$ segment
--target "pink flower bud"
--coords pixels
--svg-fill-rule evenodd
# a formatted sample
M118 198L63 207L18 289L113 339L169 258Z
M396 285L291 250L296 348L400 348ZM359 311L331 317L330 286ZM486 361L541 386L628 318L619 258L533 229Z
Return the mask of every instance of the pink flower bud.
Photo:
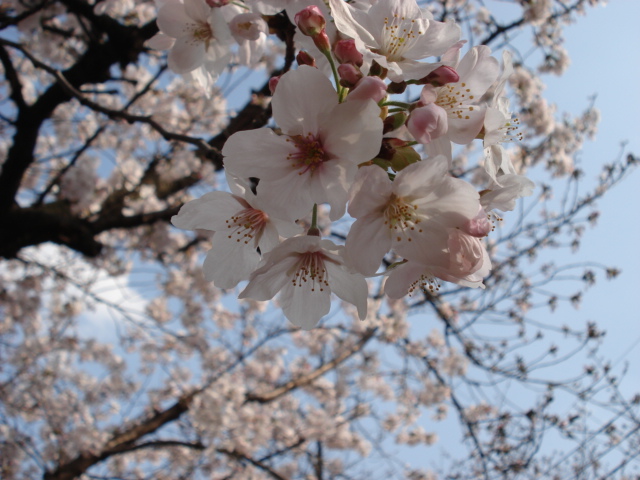
M363 65L363 56L356 48L355 41L352 39L344 39L337 42L334 48L334 53L336 57L340 63L351 63L359 67Z
M282 76L274 76L269 79L268 85L272 96L274 95L277 85L281 77Z
M211 7L216 8L224 6L230 3L232 1L230 0L206 0L206 3Z
M325 19L319 8L315 5L312 5L305 8L296 14L294 18L295 23L303 34L307 36L314 37L319 34L324 30L326 23Z
M307 52L302 50L301 49L296 56L296 58L298 65L306 65L314 67L316 67L316 64L315 59Z
M426 76L421 79L417 82L418 85L429 84L437 87L442 86L448 83L455 83L459 81L459 76L457 72L451 67L443 65L439 67Z
M444 109L433 103L413 110L407 122L407 127L409 131L418 142L422 144L427 144L446 133L448 129L447 115Z
M361 72L352 64L340 64L337 69L339 75L341 79L340 83L344 86L348 88L352 88L361 80L363 76Z
M351 91L347 97L347 101L352 100L364 100L369 99L374 101L377 103L385 97L387 93L385 81L377 77L363 77L357 84L355 88Z
M468 234L475 237L481 238L486 236L493 230L493 226L489 220L486 211L480 206L477 216L467 221L466 223L462 228L463 231Z
M330 40L325 30L323 30L316 35L312 37L313 42L319 50L325 54L330 53L331 49L331 45Z

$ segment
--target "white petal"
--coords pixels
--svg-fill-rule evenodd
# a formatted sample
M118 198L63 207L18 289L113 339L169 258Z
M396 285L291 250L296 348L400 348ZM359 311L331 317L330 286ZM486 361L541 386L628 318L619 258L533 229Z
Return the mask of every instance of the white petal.
M289 256L276 263L267 261L252 274L249 282L245 289L239 294L238 299L249 298L260 301L264 301L272 299L284 286L291 283L291 278L286 273L297 264L298 258L293 256ZM270 254L276 250L271 250Z
M320 290L309 282L303 282L302 286L295 286L290 283L285 286L279 297L279 301L286 317L295 325L300 327L305 330L310 330L315 327L322 317L329 313L331 305L331 293L329 288L325 288Z
M372 100L347 102L337 105L331 112L330 123L322 128L323 138L323 148L328 152L343 160L356 164L371 160L379 153L382 137L382 122L380 118L380 109Z
M172 217L171 223L178 228L188 230L203 229L215 231L223 231L226 227L226 221L238 212L246 207L241 204L237 198L226 192L215 191L209 193L198 199L193 200L183 205L178 214Z
M158 12L157 21L157 25L161 32L171 37L178 38L186 35L186 29L188 24L192 23L192 21L186 13L184 4L176 0L169 1L162 6Z
M360 14L365 13L354 9L343 0L330 0L331 12L338 30L345 35L355 39L359 39L366 45L371 48L380 45L372 34L353 17L356 16L364 23L369 21L362 19Z
M384 170L376 165L372 165L359 168L350 190L351 194L348 211L351 216L355 218L359 218L376 210L381 209L386 205L392 192L393 184Z
M383 258L387 254L391 247L391 237L389 228L384 223L384 218L380 215L372 214L360 218L352 225L346 240L346 253L348 260L348 264L353 267L360 273L364 275L373 275L379 268Z
M222 240L224 235L216 234L214 238L213 248L208 253L203 266L203 272L206 280L213 282L216 287L223 289L233 289L240 281L247 280L258 264L260 260L260 256L255 249L248 245L237 246L231 245L232 242Z
M202 65L205 52L205 45L201 42L196 42L189 36L178 38L168 56L168 65L171 70L180 74L188 73Z
M276 91L272 100L273 117L277 125L286 133L290 135L306 134L311 133L315 135L318 130L318 116L331 110L338 102L337 94L328 78L317 69L309 66L302 66L296 70L288 72L281 77Z
M161 32L159 32L146 42L145 43L146 46L152 49L161 50L167 50L173 47L175 40L175 38L169 36Z
M331 289L338 297L347 302L357 307L358 315L361 320L365 319L367 314L367 308L368 288L367 283L364 277L358 274L353 274L349 273L343 268L330 262L326 262L325 267L329 275L329 280Z
M206 22L207 18L212 10L203 0L184 0L184 8L187 15L193 20L199 22Z

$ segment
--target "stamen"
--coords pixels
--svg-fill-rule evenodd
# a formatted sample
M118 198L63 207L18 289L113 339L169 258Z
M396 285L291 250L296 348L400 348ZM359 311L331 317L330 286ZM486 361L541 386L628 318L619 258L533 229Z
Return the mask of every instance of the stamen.
M241 243L248 244L253 240L257 243L261 237L269 217L267 214L260 210L252 208L247 208L225 221L229 230L228 239L236 238L236 242Z
M302 175L308 172L314 173L316 169L320 167L322 163L329 160L329 156L324 151L321 143L311 132L305 136L299 135L295 136L291 136L286 139L287 142L293 142L297 149L297 151L288 155L287 159L292 161L292 168L301 170L297 174Z
M404 198L392 194L383 213L385 219L384 223L390 230L394 230L400 234L396 236L396 241L401 241L407 230L421 232L423 231L418 225L422 219L418 216L417 209L417 205L413 205L405 202ZM411 237L406 240L411 241Z
M296 287L301 287L310 281L312 292L316 291L316 287L320 292L324 291L324 288L329 286L327 272L324 264L325 258L323 254L319 252L306 252L301 255L293 273L292 284Z

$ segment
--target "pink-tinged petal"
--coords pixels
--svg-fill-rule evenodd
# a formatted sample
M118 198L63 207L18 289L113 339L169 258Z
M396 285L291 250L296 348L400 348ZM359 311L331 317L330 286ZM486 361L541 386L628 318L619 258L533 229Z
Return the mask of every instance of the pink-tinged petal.
M173 47L175 42L175 38L169 36L161 32L159 32L146 42L145 41L145 45L149 48L159 50L167 50Z
M368 11L366 14L353 8L343 0L330 0L331 11L337 28L340 32L349 37L360 40L369 47L375 47L379 45L374 37L370 32L362 23L369 24ZM357 21L354 16L358 17Z
M325 267L329 276L329 281L331 289L338 297L347 302L356 306L359 318L363 320L367 317L367 312L368 284L362 275L349 273L342 267L329 262L325 262Z
M406 124L409 131L417 141L422 144L428 144L433 140L446 134L448 129L448 119L446 111L442 108L434 103L430 103L427 105L413 110Z
M182 74L190 72L202 65L204 59L205 49L204 43L200 42L195 43L191 37L182 37L177 39L168 56L168 65L170 69L176 73Z
M203 272L206 280L213 282L216 287L223 289L230 289L236 287L240 281L247 280L258 265L260 261L260 256L255 249L248 245L233 245L234 242L222 240L224 233L219 233L214 236L213 247L208 253L203 266Z
M197 22L206 22L207 18L209 15L212 9L208 6L204 0L184 0L184 5L185 13L193 20Z
M303 65L296 70L285 73L280 79L278 86L272 100L273 117L277 125L288 135L305 135L309 133L316 134L318 130L318 116L330 111L338 102L337 94L328 78L317 69L309 66Z
M171 223L178 228L188 230L203 229L215 231L222 231L226 229L226 221L234 215L246 207L247 204L243 205L238 198L226 192L215 191L207 194L200 198L191 201L182 206L178 214L172 217Z
M361 101L371 100L376 103L382 100L387 95L387 87L385 82L378 77L364 77L359 81L354 89L350 91L346 101L363 100Z
M380 116L380 109L374 102L367 100L342 103L334 108L327 119L329 123L322 127L322 141L324 150L334 156L346 161L357 164L370 160L376 156L379 151L382 139L382 131L383 125Z
M386 205L392 192L393 184L384 170L376 165L372 165L359 168L354 182L351 187L351 196L348 210L350 215L355 218L359 218L372 212L378 210L382 210Z
M172 0L164 4L159 10L156 22L161 32L173 38L179 38L186 35L186 28L192 21L188 15L186 14L184 4L176 0Z
M352 225L346 240L346 255L348 264L354 268L357 272L367 276L375 274L379 267L384 257L389 251L391 247L391 231L385 223L384 217L380 214L375 213L360 218Z
M302 285L293 285L291 282L286 285L278 298L283 311L288 320L295 325L305 330L310 330L315 327L322 317L329 313L331 305L331 292L329 288L319 289L310 282L303 282Z
M248 284L238 297L239 299L248 298L260 301L264 301L272 299L286 285L290 284L292 280L291 276L286 273L294 268L299 260L297 256L292 256L289 251L286 256L275 263L267 257L278 249L271 251L263 261L263 263L251 276Z
M287 136L279 136L267 127L253 130L238 132L232 135L226 142L222 150L225 166L232 174L242 178L257 177L263 180L275 180L282 177L285 173L291 171L291 161L287 160L287 155L296 151L296 147L291 142L287 142Z

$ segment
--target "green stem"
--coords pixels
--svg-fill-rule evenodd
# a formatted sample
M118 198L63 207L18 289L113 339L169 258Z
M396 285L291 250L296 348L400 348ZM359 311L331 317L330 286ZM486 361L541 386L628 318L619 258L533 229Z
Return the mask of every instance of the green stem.
M403 102L395 101L386 101L379 104L382 107L387 106L391 106L400 107L406 110L410 108L412 104Z
M339 102L342 103L344 100L345 95L346 97L346 92L345 88L340 85L339 80L339 76L336 68L335 63L329 50L325 52L322 52L329 62L331 67L339 98Z

